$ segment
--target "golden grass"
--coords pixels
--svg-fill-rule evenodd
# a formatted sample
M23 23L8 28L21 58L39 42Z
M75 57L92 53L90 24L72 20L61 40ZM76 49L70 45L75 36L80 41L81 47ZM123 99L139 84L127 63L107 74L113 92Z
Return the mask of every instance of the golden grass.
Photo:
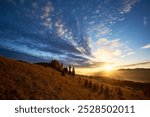
M49 67L44 67L37 65L18 61L9 59L2 57L0 57L0 99L62 99L72 99L124 99L150 99L149 93L147 93L147 89L143 90L134 90L134 88L130 87L131 88L117 86L116 84L105 82L100 81L93 78L94 77L90 78L86 76L78 76L80 75L72 76L66 75L64 76L59 72Z

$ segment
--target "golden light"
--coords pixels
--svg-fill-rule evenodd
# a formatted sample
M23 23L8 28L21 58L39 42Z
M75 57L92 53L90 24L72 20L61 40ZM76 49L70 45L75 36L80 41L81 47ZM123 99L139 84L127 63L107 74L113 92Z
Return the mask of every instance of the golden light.
M114 66L112 65L105 65L104 67L104 71L113 71L114 70Z

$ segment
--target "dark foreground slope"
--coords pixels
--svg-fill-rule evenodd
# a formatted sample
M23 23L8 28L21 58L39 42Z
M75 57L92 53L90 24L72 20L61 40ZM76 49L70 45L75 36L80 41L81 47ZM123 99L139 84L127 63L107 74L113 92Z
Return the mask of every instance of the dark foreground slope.
M46 68L41 66L14 60L9 59L2 57L0 57L0 99L86 99L86 95L82 93L84 89L82 91L82 87L77 85L73 80L75 79L72 79L68 76L63 77L60 72L48 67Z
M134 87L126 85L122 85L122 87L115 82L116 83L111 82L107 82L107 79L99 80L85 76L78 76L80 75L72 76L68 75L62 76L61 72L59 72L49 67L43 67L39 65L31 64L26 62L13 60L8 58L0 57L0 99L150 99L150 95L148 94L147 93L148 89L145 91L139 89L135 89Z

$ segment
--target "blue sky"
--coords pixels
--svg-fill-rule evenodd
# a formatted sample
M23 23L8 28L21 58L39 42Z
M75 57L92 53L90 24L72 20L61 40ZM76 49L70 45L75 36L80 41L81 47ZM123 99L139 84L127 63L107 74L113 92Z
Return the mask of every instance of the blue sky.
M75 67L82 69L95 69L99 70L101 68L106 64L110 64L116 66L122 66L130 64L136 64L147 63L142 65L142 67L149 67L150 57L150 11L150 0L73 0L8 0L4 0L0 2L0 55L5 56L10 58L19 59L31 62L48 61L52 59L58 59L66 65L72 63Z

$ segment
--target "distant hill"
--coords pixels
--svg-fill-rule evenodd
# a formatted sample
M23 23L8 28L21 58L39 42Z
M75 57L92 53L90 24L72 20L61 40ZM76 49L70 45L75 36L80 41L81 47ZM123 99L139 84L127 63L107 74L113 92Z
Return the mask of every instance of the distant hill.
M132 69L126 68L128 69L120 69L117 71L150 71L150 68L136 68Z

